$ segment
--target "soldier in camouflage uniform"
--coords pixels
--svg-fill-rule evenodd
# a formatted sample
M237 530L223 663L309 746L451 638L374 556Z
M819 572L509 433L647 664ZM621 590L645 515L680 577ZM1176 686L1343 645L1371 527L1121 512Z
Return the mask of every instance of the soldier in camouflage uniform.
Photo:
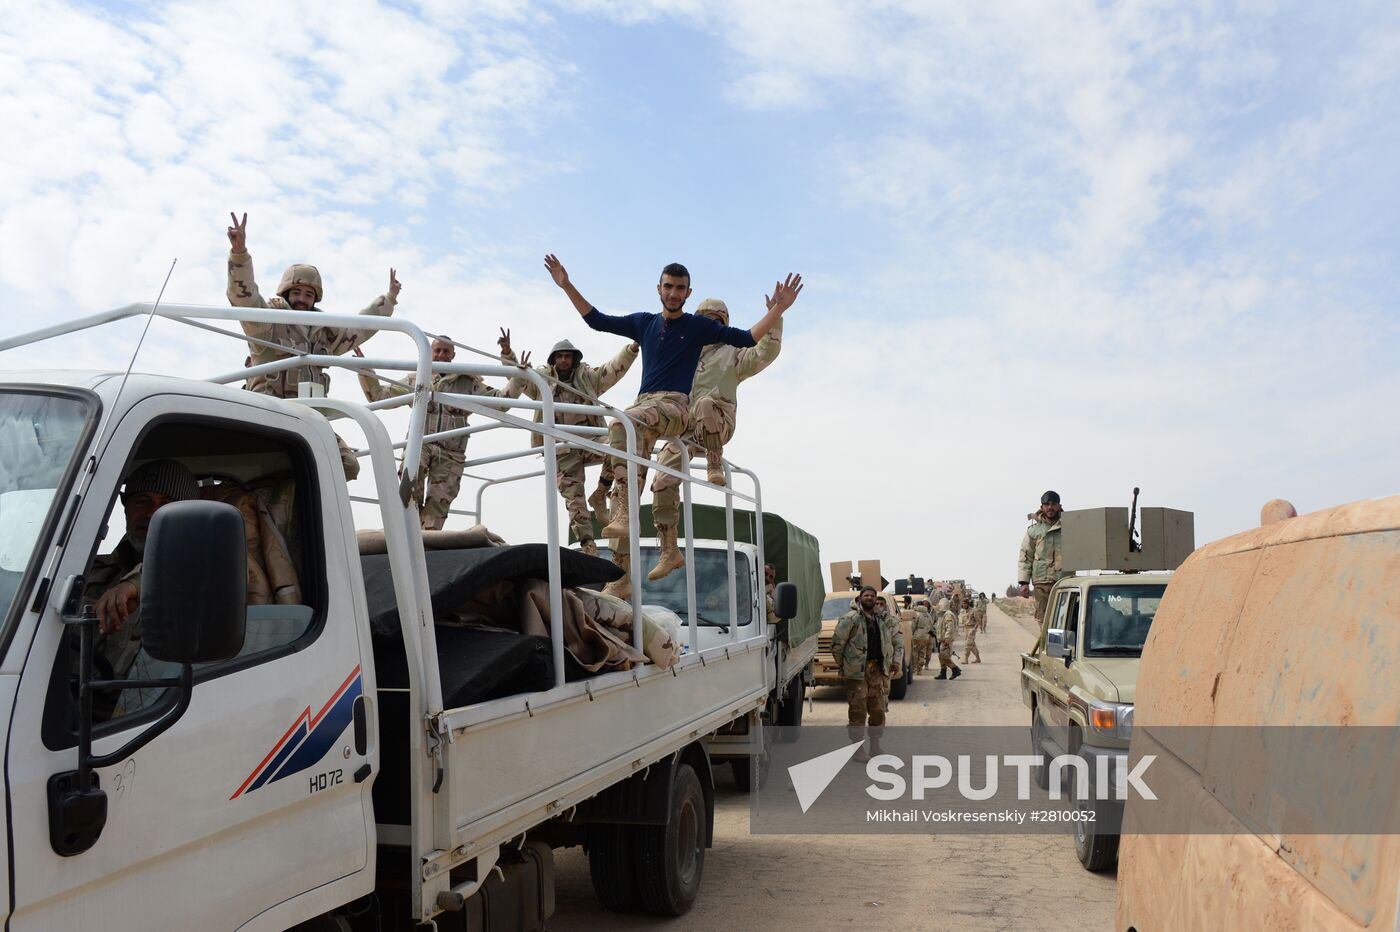
M1037 622L1042 621L1051 588L1061 578L1071 574L1061 571L1060 532L1060 518L1062 511L1059 493L1047 490L1042 496L1040 509L1026 516L1033 522L1024 535L1018 554L1017 576L1020 596L1028 598L1034 585L1035 615Z
M979 594L974 606L974 610L978 624L978 631L985 633L987 629L987 611L988 601L984 592Z
M294 264L284 272L274 297L265 299L258 289L250 256L246 247L247 216L245 212L241 221L233 214L233 224L227 231L231 247L228 262L227 298L233 306L315 311L323 296L320 274L313 265ZM375 330L360 330L337 327L310 327L305 325L256 323L244 321L240 325L249 339L250 356L245 363L251 367L302 354L339 355L349 352L374 335ZM244 387L248 390L285 398L297 398L302 380L321 384L322 391L328 391L330 380L323 367L307 365L249 378ZM391 267L388 292L378 297L359 313L366 315L391 316L402 285ZM359 462L344 442L336 435L347 479L354 479L359 473ZM277 344L297 352L286 352L264 344Z
M914 655L913 664L916 675L927 668L930 659L933 621L928 611L928 602L921 600L917 603L915 616L912 626L913 649Z
M961 669L953 660L953 645L957 632L957 620L948 601L944 600L939 603L940 616L936 624L935 634L938 644L938 653L940 665L940 674L934 678L940 680L949 679L948 670L952 669L951 680L961 675Z
M553 384L552 398L555 403L591 404L624 377L638 357L639 345L634 342L627 345L612 359L597 367L583 363L583 353L566 339L555 344L544 365L535 370ZM570 528L584 552L595 556L597 552L589 510L590 504L599 511L599 520L605 524L609 519L606 504L606 486L600 485L585 503L585 467L603 464L605 458L597 452L572 447L556 450L556 476L558 488L570 518ZM604 427L603 416L556 411L554 417L556 425ZM512 396L523 394L538 401L539 390L529 379L518 377L511 380L510 389ZM532 437L532 445L542 446L542 437L537 434ZM535 411L534 420L542 424L543 411ZM586 438L597 442L597 435Z
M754 347L740 348L724 344L711 344L701 354L690 395L690 428L684 439L699 446L705 451L708 481L720 485L725 481L722 459L724 446L732 439L736 426L738 385L763 371L777 358L781 350L783 322L782 318ZM659 472L652 484L654 499L653 519L660 537L663 531L677 527L679 519L679 479ZM647 577L657 581L685 564L678 548L663 549L657 564ZM724 301L706 298L695 312L729 326L729 313ZM682 464L680 451L674 442L665 445L659 456L660 464L679 471Z
M831 654L841 670L848 701L848 734L852 741L864 739L868 720L870 741L869 753L863 746L855 755L858 760L868 760L870 756L882 753L879 744L885 722L891 679L901 675L904 658L898 619L892 614L879 615L876 608L876 590L869 585L861 589L855 607L838 621L832 634Z
M441 530L459 491L464 470L468 435L460 435L423 444L418 472L413 487L413 494L420 507L420 525L423 530ZM508 390L492 388L477 375L465 374L434 373L431 389L433 393L472 395L491 397L512 397ZM424 435L466 428L468 422L468 411L443 404L429 398ZM384 382L370 372L361 372L359 382L366 398L372 402L413 393L417 375L409 374L406 385ZM455 344L444 334L432 342L432 358L435 363L451 363L455 358ZM515 355L510 344L509 331L503 330L498 341L503 362L515 363Z
M976 643L976 636L978 628L978 623L974 609L968 608L960 612L959 623L963 633L964 642L963 659L969 663L981 663L980 652Z

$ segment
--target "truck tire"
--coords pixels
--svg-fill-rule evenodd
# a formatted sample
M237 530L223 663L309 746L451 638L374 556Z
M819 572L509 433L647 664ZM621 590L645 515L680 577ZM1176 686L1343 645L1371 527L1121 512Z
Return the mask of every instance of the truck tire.
M1077 856L1086 870L1093 872L1105 871L1116 864L1119 845L1119 835L1098 833L1095 828L1097 823L1079 819L1074 822L1073 837ZM1094 799L1087 800L1076 798L1076 810L1080 812L1093 812L1095 808Z
M1033 705L1031 711L1030 739L1032 755L1044 756L1042 734L1043 727L1038 714L1038 708ZM1034 782L1042 790L1048 790L1049 784L1049 768L1044 765L1032 765L1031 771Z
M777 726L793 728L798 727L802 724L804 712L806 690L802 675L800 674L790 680L777 714ZM785 743L790 743L796 740L796 735L790 734L785 737Z
M602 906L609 911L622 913L635 912L639 904L632 826L616 824L593 824L588 827L587 842L590 874L595 895Z
M907 693L910 684L912 680L912 667L906 665L901 676L897 679L891 681L890 692L890 700L903 700Z
M689 910L698 893L702 877L707 843L707 819L705 794L699 777L688 763L679 763L673 771L670 808L666 824L657 826L639 826L635 827L636 883L643 909L649 913L665 916L680 916Z

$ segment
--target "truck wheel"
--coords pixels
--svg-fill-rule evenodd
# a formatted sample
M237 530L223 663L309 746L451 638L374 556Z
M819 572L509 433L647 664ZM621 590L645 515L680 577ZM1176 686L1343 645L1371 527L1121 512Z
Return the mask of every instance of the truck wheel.
M1074 842L1077 856L1086 870L1093 872L1100 872L1110 868L1116 863L1120 836L1096 832L1096 823L1081 818L1074 821ZM1076 811L1080 813L1093 813L1095 808L1093 799L1076 798Z
M628 825L594 824L588 827L587 840L590 874L596 897L604 908L613 912L635 912L639 903L636 879L636 861L633 842L633 827Z
M1043 726L1040 720L1037 707L1033 706L1031 712L1032 716L1030 730L1031 755L1044 756L1042 734ZM1032 765L1032 776L1035 783L1041 790L1048 790L1049 784L1049 768L1043 764L1038 765Z
M784 693L783 701L779 708L776 716L778 725L785 728L795 728L801 726L804 713L806 688L801 675L793 677ZM797 740L797 735L789 732L782 740L786 743L791 743Z
M910 670L906 668L903 675L896 680L891 680L890 691L890 699L895 701L904 699L907 693L910 681Z
M690 764L679 764L673 771L670 809L666 824L659 826L639 826L635 828L637 887L644 910L655 915L678 916L688 911L697 896L703 872L707 841L707 819L705 795L699 778Z

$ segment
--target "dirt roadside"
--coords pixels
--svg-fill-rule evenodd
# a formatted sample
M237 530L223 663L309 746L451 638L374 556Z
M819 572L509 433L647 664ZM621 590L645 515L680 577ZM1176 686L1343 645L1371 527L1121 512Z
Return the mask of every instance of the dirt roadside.
M598 905L592 893L586 856L577 848L556 851L557 909L550 930L640 929L703 930L763 929L775 930L843 927L998 930L1042 929L1111 930L1115 888L1113 874L1091 874L1081 869L1069 836L777 836L749 834L749 796L736 790L726 769L717 771L716 838L707 855L702 893L690 913L675 920L609 914ZM987 632L977 636L984 663L969 665L957 681L934 681L930 672L916 678L905 700L891 704L890 724L1026 724L1029 713L1020 701L1018 652L1028 649L1035 636L1029 616L1010 617L991 606ZM818 689L805 721L816 724L843 724L846 702L839 688ZM1044 910L1047 900L1073 905L1070 909Z

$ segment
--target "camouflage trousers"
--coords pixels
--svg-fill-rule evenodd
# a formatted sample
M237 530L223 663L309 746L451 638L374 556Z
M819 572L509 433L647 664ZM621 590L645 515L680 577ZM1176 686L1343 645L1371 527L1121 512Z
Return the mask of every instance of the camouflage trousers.
M641 394L625 412L633 421L637 429L638 455L648 460L658 439L664 437L679 437L685 435L689 424L689 410L688 395L676 392L652 392ZM615 449L626 452L627 447L626 433L620 420L612 420L609 425L608 444ZM625 486L627 480L626 461L619 457L609 457L605 469L617 484ZM646 466L638 466L638 489L645 486Z
M720 467L725 445L732 439L736 424L733 406L726 406L721 403L706 404L714 399L706 398L699 401L692 412L690 427L683 439L704 449L707 467ZM654 495L653 514L654 523L660 526L673 527L678 526L680 502L680 479L659 473L651 484ZM679 471L682 466L682 456L676 443L668 443L658 455L659 464Z
M423 530L440 530L444 525L450 509L458 494L465 466L465 453L447 449L436 443L428 443L422 447L422 459L413 491L414 498L420 502L420 524Z
M556 460L556 481L569 518L570 530L576 540L592 539L594 535L591 514L586 501L585 468L603 463L603 455L586 450L570 449L558 454Z
M943 641L939 643L938 656L940 664L940 675L950 669L955 670L960 669L953 659L953 645L951 641Z
M867 661L864 679L844 679L848 705L848 727L864 727L867 723L873 727L884 726L890 690L890 678L876 661Z
M916 673L925 669L928 665L931 655L931 637L914 637L913 642L913 668Z
M980 653L976 641L977 627L975 623L965 630L964 637L964 645L963 658L965 662L981 662ZM972 660L975 654L976 660Z
M1043 621L1046 608L1051 590L1054 584L1054 580L1042 582L1034 582L1033 589L1035 617L1037 624Z

